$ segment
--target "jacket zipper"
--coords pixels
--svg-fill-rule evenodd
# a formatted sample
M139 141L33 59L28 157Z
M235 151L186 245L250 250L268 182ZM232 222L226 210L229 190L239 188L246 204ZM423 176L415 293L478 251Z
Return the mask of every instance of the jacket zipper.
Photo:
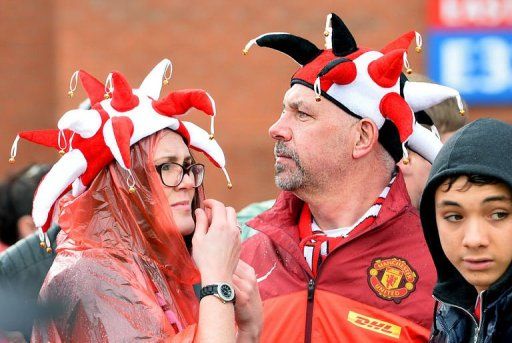
M308 282L307 305L306 315L305 334L305 340L303 340L307 343L311 343L312 327L312 319L314 303L314 295L316 283L314 278L310 278Z
M480 331L480 327L482 320L482 316L483 314L481 313L479 322L476 321L474 316L468 311L462 307L457 305L452 304L441 301L437 298L433 296L434 299L440 303L445 304L445 305L457 308L461 310L468 315L472 320L476 327L475 332L475 337L473 342L476 343L478 340L479 333Z
M307 306L306 312L305 335L304 343L311 343L312 329L312 317L314 305L314 294L316 286L316 282L314 277L310 277L308 283ZM342 247L338 246L326 256L325 260L321 264L318 269L316 278L318 279L321 270L326 261L333 252ZM401 211L391 218L388 220L390 220L402 214L406 210L402 209ZM374 226L371 231L381 228L382 224ZM353 241L366 233L366 232L353 238ZM306 275L310 276L309 275L310 271L305 271Z
M486 291L483 291L478 294L478 305L480 308L479 310L480 314L479 318L479 322L475 331L475 334L474 343L477 343L478 341L480 331L482 323L483 313L483 293Z

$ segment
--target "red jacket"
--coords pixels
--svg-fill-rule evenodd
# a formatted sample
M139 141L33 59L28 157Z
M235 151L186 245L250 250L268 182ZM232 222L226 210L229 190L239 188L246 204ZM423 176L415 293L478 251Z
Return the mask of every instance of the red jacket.
M264 302L264 322L262 342L372 342L427 341L433 316L433 305L432 290L436 280L436 272L423 236L418 213L411 203L405 187L403 176L399 173L374 223L360 232L354 231L325 258L318 270L318 276L314 278L299 246L298 220L304 203L290 192L282 192L273 207L247 224L260 232L246 241L242 250L242 259L254 267L258 278L260 293Z

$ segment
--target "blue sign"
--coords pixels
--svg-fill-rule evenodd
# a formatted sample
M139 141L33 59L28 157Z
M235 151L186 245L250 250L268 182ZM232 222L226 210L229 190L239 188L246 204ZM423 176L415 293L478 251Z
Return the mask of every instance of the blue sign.
M464 100L471 105L495 105L512 104L512 29L479 31L474 30L433 30L429 32L427 65L429 77L438 83L455 88L460 92Z

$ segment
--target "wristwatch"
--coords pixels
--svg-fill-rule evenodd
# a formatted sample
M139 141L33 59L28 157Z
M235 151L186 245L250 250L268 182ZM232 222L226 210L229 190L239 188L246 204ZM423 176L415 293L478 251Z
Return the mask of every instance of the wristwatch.
M213 295L220 299L224 303L231 302L235 303L235 292L232 286L227 283L217 283L202 287L200 294L200 300L204 297L209 295Z

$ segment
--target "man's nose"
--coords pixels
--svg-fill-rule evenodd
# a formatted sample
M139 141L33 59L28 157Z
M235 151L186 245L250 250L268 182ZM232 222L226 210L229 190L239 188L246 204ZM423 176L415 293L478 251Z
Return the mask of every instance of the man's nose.
M274 124L270 126L269 131L269 136L275 140L282 141L288 141L292 138L292 133L290 128L287 122L287 117L286 119L283 114Z

